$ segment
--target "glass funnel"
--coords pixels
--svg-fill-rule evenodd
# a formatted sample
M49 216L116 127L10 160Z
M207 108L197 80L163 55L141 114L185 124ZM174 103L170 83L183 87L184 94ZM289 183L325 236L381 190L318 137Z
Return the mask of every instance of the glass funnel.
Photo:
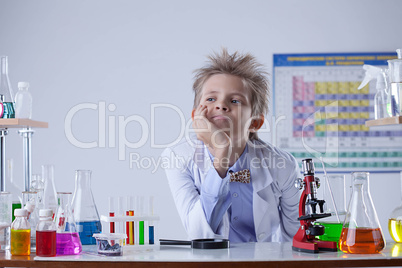
M369 172L354 172L352 175L352 182L353 186L352 190L352 194L345 220L343 224L341 236L339 242L339 249L346 253L368 254L379 253L385 246L385 242L382 231L372 199L369 190Z
M55 214L58 206L56 195L56 190L54 180L54 166L52 165L43 165L42 168L42 178L44 182L44 186L42 204L43 202L43 208L50 209L52 209Z
M392 211L390 217L388 221L388 229L391 236L395 242L401 243L402 241L402 201L401 204ZM402 170L400 173L401 189L401 194L402 192Z
M70 202L72 193L70 192L58 192L57 194L59 203L55 217L55 221L57 229L56 238L56 249L57 255L74 255L78 254L82 251L82 247L78 233L73 214L71 210Z
M91 170L76 170L75 189L72 203L72 207L76 224L78 228L81 241L82 245L96 245L96 240L93 236L94 233L101 233L101 225L99 215L95 203L91 189Z

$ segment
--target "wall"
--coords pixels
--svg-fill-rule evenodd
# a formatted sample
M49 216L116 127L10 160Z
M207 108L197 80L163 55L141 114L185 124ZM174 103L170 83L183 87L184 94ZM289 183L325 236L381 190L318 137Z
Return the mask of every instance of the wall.
M396 33L402 21L400 14L402 2L396 0L286 1L125 1L44 1L0 0L0 54L8 55L10 78L15 92L18 81L29 81L34 99L33 119L49 122L49 129L37 129L33 139L33 172L39 174L41 164L55 164L57 191L74 191L74 170L89 169L93 171L92 188L99 213L106 214L108 207L107 196L156 195L156 212L161 216L160 236L166 238L186 238L162 169L149 163L151 159L158 159L162 150L151 145L151 132L156 144L168 144L181 135L180 115L188 122L192 106L192 70L201 66L209 53L224 46L233 51L251 52L272 72L272 53L343 52L369 52L392 51L401 46L400 39ZM387 229L387 219L391 211L400 201L399 174L373 174L371 183L372 195L386 238L390 239ZM15 130L11 130L7 140L7 158L14 158L14 181L22 188L22 142ZM151 105L163 103L173 107L155 108L155 125L151 125ZM90 103L94 109L79 110L69 121L71 109ZM87 149L69 139L66 133L69 129L77 140L86 143ZM128 148L123 142L134 144L144 138L144 144L138 148ZM141 160L142 166L130 165L130 156ZM127 124L128 119L136 120Z

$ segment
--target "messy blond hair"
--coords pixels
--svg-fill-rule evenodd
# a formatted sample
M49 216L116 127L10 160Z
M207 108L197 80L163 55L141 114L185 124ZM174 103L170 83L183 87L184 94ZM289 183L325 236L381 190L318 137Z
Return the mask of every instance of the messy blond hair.
M203 87L206 81L212 76L216 74L228 74L236 76L242 79L244 87L251 92L251 96L252 116L266 115L268 112L268 103L270 95L270 92L268 84L268 73L264 70L264 66L257 62L256 58L250 54L241 54L238 52L234 52L233 54L229 54L226 48L222 48L221 54L215 52L207 57L209 60L205 66L194 71L195 75L193 89L195 94L194 99L194 110L199 105ZM249 139L258 139L257 133L250 133Z

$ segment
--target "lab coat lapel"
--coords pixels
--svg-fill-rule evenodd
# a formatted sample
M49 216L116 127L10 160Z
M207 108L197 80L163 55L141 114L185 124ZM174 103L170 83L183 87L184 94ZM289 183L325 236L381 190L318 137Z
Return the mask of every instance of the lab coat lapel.
M197 147L196 147L194 152L193 159L194 163L195 163L200 171L200 172L204 174L208 172L208 171L212 166L212 165L208 151L205 145L204 145L200 142Z
M269 206L275 205L277 204L270 204L266 195L266 191L263 191L268 187L269 187L273 180L270 172L268 168L270 163L264 157L262 150L253 146L253 144L250 144L249 149L249 154L248 154L250 166L251 179L253 187L253 198L254 206L253 204L254 226L257 233L264 217L267 212Z

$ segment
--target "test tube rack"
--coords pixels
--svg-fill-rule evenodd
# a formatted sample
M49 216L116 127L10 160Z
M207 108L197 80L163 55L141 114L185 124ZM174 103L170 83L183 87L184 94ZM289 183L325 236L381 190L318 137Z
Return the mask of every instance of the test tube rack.
M115 223L120 223L133 222L135 227L135 237L137 237L135 240L136 241L133 245L125 243L123 246L124 251L139 250L150 250L159 249L158 227L158 223L160 219L160 217L156 215L142 216L107 216L101 215L99 219L103 222L108 223L114 222ZM138 231L140 222L144 222L144 243L142 244L138 243ZM148 223L152 223L154 227L154 244L149 244L149 228L150 224Z

